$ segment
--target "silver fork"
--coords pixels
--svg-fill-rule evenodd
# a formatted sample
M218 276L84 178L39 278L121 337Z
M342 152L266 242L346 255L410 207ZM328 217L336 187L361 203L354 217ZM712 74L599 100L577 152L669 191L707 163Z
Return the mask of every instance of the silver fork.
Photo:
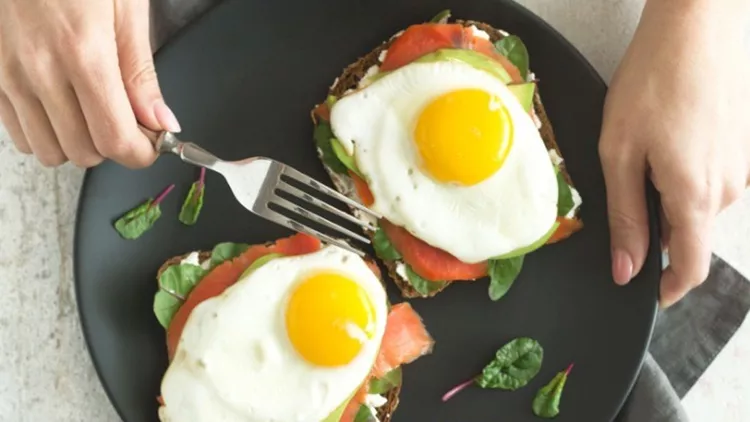
M220 174L225 178L238 202L254 214L293 230L315 236L326 242L346 249L363 256L363 252L341 239L330 236L292 218L286 216L271 208L271 204L299 217L303 217L329 228L337 232L366 244L370 243L369 239L335 223L316 213L300 206L278 195L277 192L283 192L329 213L356 224L369 231L377 230L373 224L362 220L335 207L290 184L287 180L295 181L316 191L376 218L381 218L378 214L293 168L277 161L264 157L253 157L238 161L224 161L195 144L181 141L171 132L155 132L142 127L142 131L151 139L157 152L175 154L187 163L207 168Z

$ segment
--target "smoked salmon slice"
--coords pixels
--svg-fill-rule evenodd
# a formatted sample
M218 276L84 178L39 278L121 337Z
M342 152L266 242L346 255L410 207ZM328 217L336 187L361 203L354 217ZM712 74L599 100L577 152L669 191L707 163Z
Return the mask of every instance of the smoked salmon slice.
M407 301L393 306L388 316L384 336L381 344L381 348L371 374L376 378L380 378L401 365L410 363L422 356L431 353L434 341L426 329L421 318Z

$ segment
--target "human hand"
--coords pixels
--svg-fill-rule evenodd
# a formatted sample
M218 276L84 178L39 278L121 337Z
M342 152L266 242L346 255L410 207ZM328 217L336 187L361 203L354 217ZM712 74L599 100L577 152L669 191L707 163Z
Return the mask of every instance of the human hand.
M717 2L710 0L649 0L634 38L613 79L606 101L603 125L599 147L606 182L614 280L619 284L625 284L640 271L648 251L649 231L645 197L645 178L648 174L661 196L662 216L662 243L669 250L670 264L661 277L660 298L662 307L670 306L707 278L710 265L712 224L716 215L740 196L748 184L750 175L750 119L747 115L747 103L750 99L749 71L741 18L748 15L744 0Z
M56 166L68 160L81 167L93 167L107 157L129 167L142 167L151 164L156 156L153 146L139 130L138 122L149 128L179 132L179 125L173 114L163 101L154 69L149 41L149 0L70 0L58 1L36 0L0 0L0 117L20 152L33 153L45 166Z

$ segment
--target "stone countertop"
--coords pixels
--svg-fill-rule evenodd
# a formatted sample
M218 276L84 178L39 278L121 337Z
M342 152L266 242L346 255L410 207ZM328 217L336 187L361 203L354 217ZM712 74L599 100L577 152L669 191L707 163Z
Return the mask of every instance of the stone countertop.
M99 383L84 344L77 316L72 277L72 249L77 195L84 172L69 165L56 169L43 169L33 160L16 153L4 129L0 127L0 269L5 290L0 297L0 421L26 422L49 421L118 421L117 417ZM632 35L644 0L607 0L596 2L581 0L527 0L521 2L544 18L580 49L606 80L610 78ZM750 322L746 322L683 401L692 420L733 422L750 421L750 386L742 376L750 371ZM715 251L746 275L750 273L750 191L735 205L723 213L715 229Z

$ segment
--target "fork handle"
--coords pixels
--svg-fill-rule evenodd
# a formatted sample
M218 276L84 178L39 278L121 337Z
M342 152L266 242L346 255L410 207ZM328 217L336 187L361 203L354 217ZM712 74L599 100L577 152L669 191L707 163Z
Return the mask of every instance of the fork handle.
M173 133L165 131L155 132L139 124L140 129L154 145L155 150L159 153L171 153L180 157L184 162L214 170L217 163L222 162L217 157L197 145L193 143L185 142L180 141Z

